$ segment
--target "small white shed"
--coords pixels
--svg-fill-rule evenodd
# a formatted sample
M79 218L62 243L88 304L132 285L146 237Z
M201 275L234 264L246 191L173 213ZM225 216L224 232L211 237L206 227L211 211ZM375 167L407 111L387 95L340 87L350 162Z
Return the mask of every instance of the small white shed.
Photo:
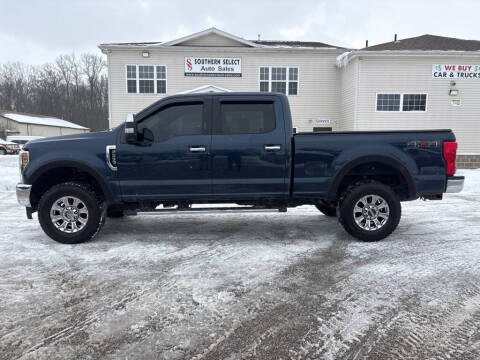
M5 110L0 110L0 130L3 130L8 135L39 136L48 137L72 134L89 132L91 129L61 119L40 115L16 112Z

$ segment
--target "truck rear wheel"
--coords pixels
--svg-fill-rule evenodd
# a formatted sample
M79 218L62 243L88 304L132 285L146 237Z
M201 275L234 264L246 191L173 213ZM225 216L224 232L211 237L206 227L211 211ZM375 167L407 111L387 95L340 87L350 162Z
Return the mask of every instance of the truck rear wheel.
M91 239L99 232L105 221L105 214L103 203L93 189L87 185L79 183L64 183L56 185L49 189L41 198L38 205L38 218L41 226L44 231L49 237L58 242L68 244L82 243Z
M354 237L363 241L378 241L383 239L390 235L397 227L401 217L401 205L397 195L393 192L391 188L383 184L375 182L369 182L367 183L360 183L348 188L342 196L340 200L340 213L339 220L347 232Z

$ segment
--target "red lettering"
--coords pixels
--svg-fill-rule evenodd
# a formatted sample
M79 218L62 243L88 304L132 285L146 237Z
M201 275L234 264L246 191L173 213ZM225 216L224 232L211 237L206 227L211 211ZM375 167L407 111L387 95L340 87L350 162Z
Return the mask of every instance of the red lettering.
M455 65L445 65L445 70L450 71L454 71L455 69Z
M470 71L472 67L471 65L459 65L458 68L459 71Z

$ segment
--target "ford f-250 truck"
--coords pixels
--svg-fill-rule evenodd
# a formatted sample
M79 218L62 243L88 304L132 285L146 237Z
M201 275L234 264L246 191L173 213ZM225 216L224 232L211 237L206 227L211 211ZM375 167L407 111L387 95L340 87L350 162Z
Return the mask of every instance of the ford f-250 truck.
M460 192L465 178L455 175L457 142L451 130L308 133L293 134L291 116L287 97L281 94L263 93L222 93L218 94L177 95L162 99L132 117L112 131L64 136L31 141L26 144L20 155L22 182L17 185L18 202L26 207L28 219L36 210L41 227L52 239L64 243L79 243L89 239L99 232L107 217L118 217L139 212L260 211L270 210L284 212L287 208L307 204L314 205L327 216L336 216L348 233L361 240L372 241L383 239L394 231L401 217L401 202L419 198L441 200L444 192ZM232 206L202 207L197 204L236 204Z

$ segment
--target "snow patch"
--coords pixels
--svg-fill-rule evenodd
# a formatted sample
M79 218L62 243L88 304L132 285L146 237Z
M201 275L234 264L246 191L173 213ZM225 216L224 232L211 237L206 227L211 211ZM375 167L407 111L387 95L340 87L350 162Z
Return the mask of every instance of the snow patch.
M349 56L352 52L353 51L348 51L339 55L336 59L336 66L339 68L343 68L347 66L349 61Z
M0 192L6 192L15 191L16 183L19 179L20 175L18 162L19 162L17 155L5 155L0 157L0 169L1 173L0 180Z

